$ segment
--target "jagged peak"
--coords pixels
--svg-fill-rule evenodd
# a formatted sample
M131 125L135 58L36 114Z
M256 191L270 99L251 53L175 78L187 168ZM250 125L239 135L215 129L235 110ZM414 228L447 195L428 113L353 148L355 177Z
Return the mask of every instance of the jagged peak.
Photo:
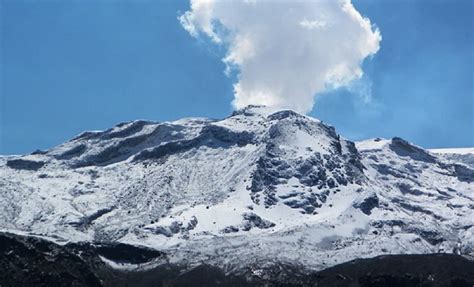
M316 119L305 115L290 109L274 107L270 107L263 105L249 105L245 107L237 110L232 113L230 117L241 115L248 116L259 116L271 119L272 120L277 119L281 119L289 117L302 117L309 118L320 121Z
M270 115L283 110L283 109L280 108L270 107L262 105L249 105L245 107L234 111L231 115L231 117L240 115L249 116L257 116L266 117Z

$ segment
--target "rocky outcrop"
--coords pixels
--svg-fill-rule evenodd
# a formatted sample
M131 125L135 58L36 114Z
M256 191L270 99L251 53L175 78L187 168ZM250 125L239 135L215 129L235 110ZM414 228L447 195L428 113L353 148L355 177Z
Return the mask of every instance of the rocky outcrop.
M353 206L356 208L361 210L364 214L369 215L370 215L373 209L379 207L379 199L376 194L373 194L365 198L361 201L360 202L356 202Z
M10 168L14 169L23 170L36 171L45 165L45 161L39 161L23 159L10 159L12 160L7 160L6 165Z
M435 163L436 161L435 157L428 152L418 147L417 147L398 137L394 137L391 141L390 148L397 154L402 157L409 157L414 160L418 161L422 161L430 163Z

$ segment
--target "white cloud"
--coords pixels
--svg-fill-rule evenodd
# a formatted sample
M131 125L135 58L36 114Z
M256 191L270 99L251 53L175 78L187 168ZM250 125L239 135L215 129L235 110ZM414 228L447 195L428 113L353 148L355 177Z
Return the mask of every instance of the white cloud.
M229 68L238 67L238 81L234 86L235 97L233 103L237 109L250 104L260 104L280 108L288 108L303 112L309 112L313 108L315 95L325 90L327 86L344 86L363 75L361 64L364 59L378 51L381 38L380 32L372 27L369 19L362 17L349 0L319 0L293 1L277 0L269 1L247 0L236 1L214 0L191 0L191 8L179 18L184 28L194 37L205 36L218 45L226 45L227 53L223 60Z
M327 24L328 23L323 20L311 20L311 21L305 18L299 23L302 27L303 27L310 30L317 28L324 28Z

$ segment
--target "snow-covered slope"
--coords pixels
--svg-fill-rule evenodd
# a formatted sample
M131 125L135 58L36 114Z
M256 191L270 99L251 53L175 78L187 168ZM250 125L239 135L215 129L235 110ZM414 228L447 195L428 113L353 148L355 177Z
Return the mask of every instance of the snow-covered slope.
M469 154L474 154L474 148L442 148L438 149L429 149L429 151L434 153L441 154L458 154L462 155Z
M303 264L309 268L319 269L356 258L392 253L426 253L459 249L464 253L473 253L474 246L474 170L468 166L427 151L398 138L387 140L377 139L356 143L341 138L332 127L315 119L288 110L273 111L263 107L249 106L222 120L196 118L160 123L141 121L120 124L106 131L86 132L63 144L46 151L37 151L29 155L0 157L0 229L72 241L115 241L152 247L166 252L174 263L190 264L203 262L230 270L276 262Z
M465 164L472 168L474 168L474 148L449 148L445 149L430 149L429 151L447 160L456 162L460 162Z

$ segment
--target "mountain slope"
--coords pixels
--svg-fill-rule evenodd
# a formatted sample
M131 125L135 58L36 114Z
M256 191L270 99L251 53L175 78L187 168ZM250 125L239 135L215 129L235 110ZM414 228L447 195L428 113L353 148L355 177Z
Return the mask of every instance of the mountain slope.
M120 124L106 131L86 132L63 144L46 151L39 151L23 156L5 156L0 158L0 228L10 231L47 236L58 241L120 242L146 246L165 251L170 261L191 265L203 262L230 270L275 263L301 264L310 269L320 269L353 259L393 253L431 253L441 251L474 253L474 170L466 165L424 150L398 138L387 140L377 139L356 143L341 138L333 128L315 119L290 111L273 111L263 107L250 106L222 120L213 120L197 118L161 123L138 121Z
M36 237L0 233L0 281L3 286L95 286L201 286L205 287L216 286L343 286L363 287L376 286L471 286L474 282L474 262L462 256L453 254L404 255L388 255L367 259L358 259L319 271L309 271L296 264L276 264L256 271L248 268L240 269L238 274L227 272L221 268L204 264L190 267L165 262L166 254L152 250L123 244L109 244L73 243L58 245L46 240ZM129 270L108 265L109 260L121 263L120 267L130 263L145 265L152 261L162 261L160 265L156 264L152 267Z
M458 162L460 162L472 168L474 168L474 148L453 148L449 149L430 149L429 151L443 158L443 159Z

